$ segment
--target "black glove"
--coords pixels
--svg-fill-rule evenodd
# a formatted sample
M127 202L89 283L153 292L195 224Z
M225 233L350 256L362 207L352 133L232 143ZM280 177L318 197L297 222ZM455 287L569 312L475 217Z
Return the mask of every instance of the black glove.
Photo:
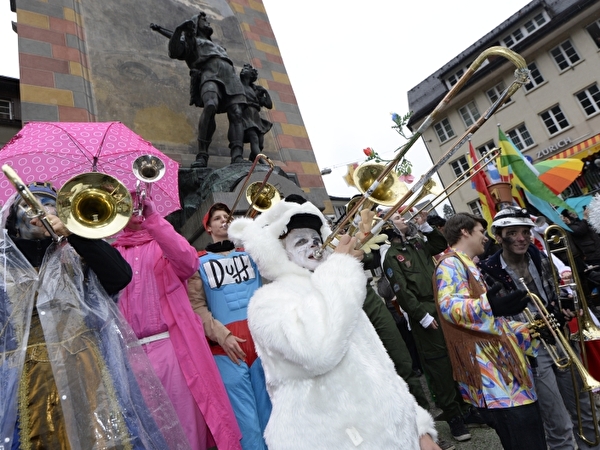
M500 289L496 289L496 284L487 293L487 297L491 307L494 316L512 316L521 313L527 305L529 300L527 296L527 292L523 290L514 291L502 297L497 296Z
M546 308L549 314L552 314L558 323L560 329L563 329L567 323L567 319L564 314L559 308L556 304L551 304L546 307Z

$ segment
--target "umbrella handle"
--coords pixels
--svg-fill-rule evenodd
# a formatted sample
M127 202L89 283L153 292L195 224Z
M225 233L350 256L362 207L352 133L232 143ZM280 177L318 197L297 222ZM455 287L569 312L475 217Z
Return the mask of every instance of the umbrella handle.
M46 212L45 210L38 200L28 188L11 166L4 164L2 167L2 171L11 183L16 189L19 194L29 207L31 214L28 215L33 218L37 216L52 238L54 242L58 243L63 240L64 236L58 236L47 218Z

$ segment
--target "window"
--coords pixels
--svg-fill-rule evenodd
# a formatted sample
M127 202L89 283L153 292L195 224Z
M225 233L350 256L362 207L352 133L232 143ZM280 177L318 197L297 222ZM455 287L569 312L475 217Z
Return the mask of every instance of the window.
M576 94L575 94L586 114L588 116L594 115L600 111L600 91L597 84L594 84L586 89Z
M492 140L482 145L476 148L476 149L481 156L485 156L488 153L493 149L495 148L495 144L493 140ZM487 164L489 162L487 159L483 162Z
M524 86L525 90L528 92L532 90L541 84L545 81L538 68L534 61L527 66L530 71L529 78L530 82Z
M461 68L456 72L448 77L447 80L448 88L450 88L456 84L463 75L465 73L465 69Z
M508 131L507 134L515 145L519 150L523 150L535 144L529 132L524 124L522 124L517 127L513 129Z
M481 217L483 216L483 211L482 213L481 205L479 200L474 200L476 201L468 202L467 204L472 214L477 215Z
M556 105L551 108L541 113L540 115L550 135L553 135L561 131L570 126L570 125L559 105Z
M491 103L494 104L500 97L505 90L505 85L503 81L502 81L496 85L492 88L486 91L486 94ZM511 101L509 99L507 103Z
M569 39L562 43L550 51L551 55L561 71L565 70L573 65L581 59Z
M458 110L467 128L473 124L480 118L480 114L474 101L472 101Z
M441 143L442 143L455 136L455 134L447 118L445 118L433 125L436 132Z
M470 166L466 156L461 156L461 157L454 161L450 163L451 166L456 176L456 177L460 177L463 173L470 169Z
M2 119L6 119L11 120L13 119L12 108L12 102L9 100L4 99L0 99L0 118Z
M521 26L503 38L502 41L509 49L526 37L530 35L546 23L548 22L548 18L545 12L537 14L533 19L527 21Z
M592 39L598 48L600 48L600 20L597 20L586 28Z

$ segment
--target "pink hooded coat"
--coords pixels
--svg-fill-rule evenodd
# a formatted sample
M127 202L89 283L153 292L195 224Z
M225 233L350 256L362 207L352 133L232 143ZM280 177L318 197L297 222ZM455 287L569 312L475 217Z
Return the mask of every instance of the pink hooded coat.
M136 231L125 229L113 245L131 265L133 272L133 281L122 291L118 306L139 339L168 331L170 337L152 342L143 346L177 411L180 404L188 403L191 395L201 413L219 449L240 449L241 434L219 373L209 348L201 321L192 309L187 293L186 283L188 278L198 270L197 251L163 218L157 213L151 213L142 224L144 230ZM200 442L206 434L206 430L196 430L196 423L186 410L177 412L190 440L193 448L205 448L206 442Z

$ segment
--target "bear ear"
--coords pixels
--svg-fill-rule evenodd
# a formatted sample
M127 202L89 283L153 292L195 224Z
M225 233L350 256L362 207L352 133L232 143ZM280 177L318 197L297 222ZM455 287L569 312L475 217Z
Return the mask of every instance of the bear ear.
M228 229L228 234L229 238L237 244L243 240L244 233L247 227L251 226L254 221L248 218L237 218L232 221Z

